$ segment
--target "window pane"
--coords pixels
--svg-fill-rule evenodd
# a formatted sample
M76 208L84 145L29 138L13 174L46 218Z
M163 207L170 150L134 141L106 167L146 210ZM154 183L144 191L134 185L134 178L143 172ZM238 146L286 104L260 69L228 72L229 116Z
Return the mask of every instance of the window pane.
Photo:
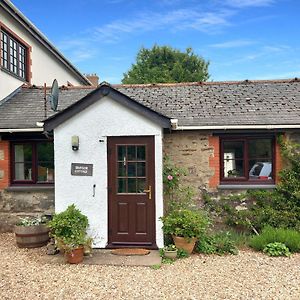
M271 180L272 178L272 162L270 161L262 161L250 160L249 163L249 180Z
M21 162L19 163L15 163L15 180L32 180L32 164L30 163L25 163Z
M123 162L119 162L118 165L118 176L122 176L120 177L126 176L126 164L125 166Z
M140 162L138 163L137 164L137 176L141 177L145 177L146 175L145 168L145 164L144 162Z
M128 146L127 149L127 153L128 157L127 155L128 160L133 161L131 160L136 160L136 146Z
M128 181L128 193L135 193L137 192L136 185L136 178L129 178Z
M244 142L240 141L227 141L223 143L224 149L224 159L232 159L243 158L244 152Z
M128 177L135 177L136 175L136 163L128 163Z
M32 145L30 144L20 144L14 146L15 162L32 162Z
M224 161L224 165L223 174L224 178L229 178L244 177L244 163L243 159L244 155L244 142L242 141L226 141L223 143L224 155L223 154Z
M54 161L50 162L39 162L38 165L38 172L37 177L38 181L47 182L53 182L54 180Z
M256 139L254 140L249 140L248 144L249 158L272 158L272 140L270 139Z
M118 153L118 159L119 161L123 161L125 156L126 159L126 146L123 146L119 145L118 147L117 145Z
M145 155L146 157L146 147L144 146L137 146L137 160L144 160L146 159Z
M223 173L224 178L231 178L233 179L239 177L244 177L244 164L243 160L226 160L225 158L224 163L224 175Z
M118 178L118 193L126 193L126 179L122 178Z
M143 193L143 192L145 189L146 179L144 178L141 178L137 179L137 193Z

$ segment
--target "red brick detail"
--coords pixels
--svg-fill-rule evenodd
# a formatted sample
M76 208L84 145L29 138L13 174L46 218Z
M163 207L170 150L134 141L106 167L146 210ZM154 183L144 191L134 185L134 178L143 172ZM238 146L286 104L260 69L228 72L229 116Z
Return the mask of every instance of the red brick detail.
M275 147L275 184L276 184L280 181L278 173L282 170L283 166L283 159L281 155L280 149L280 145L279 145L276 140Z
M209 159L209 167L214 171L214 175L209 179L209 188L215 188L219 185L220 181L220 142L219 137L215 136L209 136L208 140L209 142L209 146L213 148L213 152Z
M3 171L4 171L4 177L1 179L0 177L0 190L1 190L9 186L10 180L10 159L9 142L7 141L0 141L0 151L3 151L4 153L4 159L0 159L0 170Z

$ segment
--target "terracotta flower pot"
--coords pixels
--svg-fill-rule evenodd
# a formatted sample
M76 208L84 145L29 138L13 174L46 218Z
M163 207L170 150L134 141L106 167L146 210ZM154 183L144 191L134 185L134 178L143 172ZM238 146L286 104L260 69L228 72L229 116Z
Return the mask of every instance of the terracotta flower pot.
M172 235L172 236L174 243L178 249L183 249L189 254L191 254L194 248L195 244L197 240L197 238L186 238Z
M82 262L83 261L84 253L84 247L82 246L80 247L79 247L69 251L65 251L65 258L68 263L73 264L77 264Z

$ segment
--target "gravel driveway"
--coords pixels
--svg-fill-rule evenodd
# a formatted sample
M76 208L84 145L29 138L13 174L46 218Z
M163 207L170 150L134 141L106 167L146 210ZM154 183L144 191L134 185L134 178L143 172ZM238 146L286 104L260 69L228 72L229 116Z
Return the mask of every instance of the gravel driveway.
M290 258L270 258L264 255L250 251L242 251L236 256L214 256L194 255L189 258L180 260L171 265L163 265L160 269L156 270L146 267L129 267L46 264L43 259L45 255L45 248L33 249L19 249L15 246L13 234L0 234L0 299L117 299L239 299L295 299L300 300L300 254L294 255Z

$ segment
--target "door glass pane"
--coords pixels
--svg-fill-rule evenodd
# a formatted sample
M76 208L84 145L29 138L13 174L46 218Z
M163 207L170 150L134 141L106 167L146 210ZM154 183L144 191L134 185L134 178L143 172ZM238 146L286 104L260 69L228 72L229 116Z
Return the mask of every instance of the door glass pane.
M249 160L249 180L271 180L272 178L272 162L270 161L265 161Z
M136 163L130 162L128 164L128 177L136 177Z
M272 158L272 140L270 139L256 139L254 140L249 140L248 144L249 158Z
M118 145L117 150L118 148L118 161L123 161L124 159L125 156L126 158L126 146L124 146Z
M137 192L136 185L136 178L128 178L128 193L135 193Z
M125 166L123 162L119 162L118 165L118 176L122 177L125 176L126 176L126 163Z
M118 178L118 193L126 193L126 179L124 178Z
M146 184L146 145L117 145L117 156L118 160L117 165L117 193L142 193L145 188Z
M146 176L145 167L145 162L138 162L137 165L137 176L140 177L144 177Z
M145 160L146 158L146 146L137 146L137 160Z
M146 179L144 178L138 178L137 181L137 193L143 193L143 192L146 188Z
M130 161L132 161L136 160L136 146L128 146L127 149L127 159Z

